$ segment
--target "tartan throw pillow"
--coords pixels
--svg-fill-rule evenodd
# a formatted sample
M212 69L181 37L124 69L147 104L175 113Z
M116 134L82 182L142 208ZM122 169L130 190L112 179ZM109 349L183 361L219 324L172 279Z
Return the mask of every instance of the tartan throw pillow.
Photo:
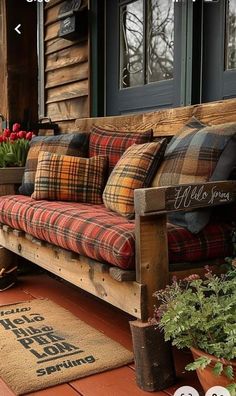
M82 202L96 204L102 204L102 194L105 184L105 180L107 164L107 158L103 156L98 156L88 159L89 158L76 157L65 155L60 155L47 152L42 152L39 154L38 165L35 180L35 190L31 197L37 200L52 200L67 201Z
M216 181L227 179L236 163L235 149L236 145L236 123L229 123L212 126L208 126L203 124L193 116L182 129L178 135L173 138L167 147L166 153L163 161L153 181L152 185L156 187L161 186L189 183L203 183L207 181ZM208 208L183 212L173 212L168 215L168 220L172 223L185 227L192 233L197 234L206 226L210 219L211 210Z
M79 157L87 157L88 151L89 137L89 133L79 133L75 134L65 134L54 136L38 136L32 139L29 150L26 163L24 175L21 187L18 189L21 194L30 196L34 191L34 185L36 170L37 168L38 158L40 151L45 151L58 154L65 155L69 155Z
M98 155L104 155L108 157L109 164L109 168L108 172L110 174L120 158L126 150L129 147L134 144L141 144L146 143L151 141L153 137L153 132L151 129L146 131L140 132L124 132L111 130L107 130L94 126L91 131L90 135L89 144L89 158Z
M167 147L164 159L154 178L152 185L154 187L166 186L190 183L202 183L209 181L224 150L229 142L233 140L236 133L236 123L228 123L211 126L205 126L193 117L181 130L179 134L172 138L171 141ZM231 170L226 172L229 174Z
M131 218L134 216L134 189L143 188L149 186L160 162L162 160L166 146L166 139L163 139L158 142L154 142L143 144L136 144L129 147L120 159L110 175L103 193L103 201L106 207L126 217Z

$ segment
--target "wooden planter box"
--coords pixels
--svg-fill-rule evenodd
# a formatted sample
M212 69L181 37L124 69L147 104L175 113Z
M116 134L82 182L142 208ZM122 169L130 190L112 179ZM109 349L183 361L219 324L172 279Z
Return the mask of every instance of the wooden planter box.
M15 193L18 186L21 183L25 168L23 167L11 167L7 168L0 168L0 196L4 195L13 194Z

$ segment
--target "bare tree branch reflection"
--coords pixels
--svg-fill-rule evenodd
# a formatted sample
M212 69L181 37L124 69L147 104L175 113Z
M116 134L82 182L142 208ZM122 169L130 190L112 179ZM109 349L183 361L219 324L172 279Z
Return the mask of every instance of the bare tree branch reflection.
M122 46L121 55L121 87L125 87L141 85L150 82L163 80L173 78L174 44L174 8L172 0L148 0L145 2L147 7L146 12L144 13L142 0L138 0L134 2L122 7L121 21L122 27L122 33L121 42ZM146 22L143 19L146 13ZM143 52L145 47L146 53Z

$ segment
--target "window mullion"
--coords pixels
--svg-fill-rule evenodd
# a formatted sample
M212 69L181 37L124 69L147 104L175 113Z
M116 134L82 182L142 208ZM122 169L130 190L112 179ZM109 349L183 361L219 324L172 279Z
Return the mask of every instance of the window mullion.
M147 84L147 58L148 60L147 52L148 48L147 43L147 15L148 17L147 4L148 2L145 0L143 0L143 58L143 80L144 84Z

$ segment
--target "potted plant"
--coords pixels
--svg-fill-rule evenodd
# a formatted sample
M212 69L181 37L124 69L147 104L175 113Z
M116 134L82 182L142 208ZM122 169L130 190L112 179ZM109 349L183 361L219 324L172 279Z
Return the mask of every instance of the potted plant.
M5 129L1 135L0 133L0 195L2 195L14 193L15 184L20 184L23 176L24 171L24 167L26 160L27 154L29 149L30 141L34 135L33 132L29 131L28 132L21 130L20 124L16 123L12 126L12 131L9 129Z
M196 370L203 389L206 391L213 386L220 385L228 388L233 396L236 392L236 269L232 266L231 270L226 274L219 277L215 275L207 268L204 279L200 279L199 275L192 275L185 279L177 281L175 278L172 284L166 287L166 289L156 292L155 295L160 302L160 306L155 309L154 322L164 331L165 341L171 340L173 345L179 348L190 348L194 361L186 366L186 370Z

